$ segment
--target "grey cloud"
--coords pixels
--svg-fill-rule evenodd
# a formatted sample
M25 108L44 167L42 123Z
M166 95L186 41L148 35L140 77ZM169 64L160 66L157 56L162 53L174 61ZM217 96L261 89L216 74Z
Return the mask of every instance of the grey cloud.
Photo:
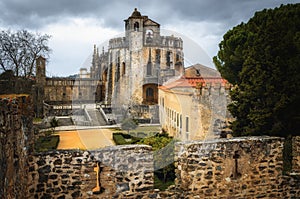
M177 20L188 21L202 22L200 21L224 23L224 28L230 27L242 21L246 21L253 16L255 11L261 10L264 8L272 8L283 4L300 2L295 0L232 0L150 0L109 0L53 0L49 1L39 0L2 0L0 3L0 25L9 26L15 26L23 28L33 28L37 29L50 23L63 20L67 17L92 17L102 19L105 26L120 29L124 27L121 24L123 19L127 18L132 12L134 7L139 7L143 15L147 15L161 24L176 24Z
M3 25L24 27L25 28L38 28L50 23L57 21L62 20L66 17L88 17L103 18L108 26L115 25L115 22L119 17L122 12L125 12L129 4L129 0L125 0L117 2L116 1L98 0L53 0L49 1L37 0L5 0L1 2L0 13L0 18Z
M147 2L151 2L152 6L151 10L157 13L160 7L168 8L159 13L161 22L168 23L171 21L176 23L176 20L190 21L201 22L201 21L212 22L224 23L226 27L232 26L237 24L243 21L246 22L253 16L256 11L264 10L262 9L267 8L272 8L280 6L281 4L294 3L300 2L299 0L237 0L171 0L166 2L168 2L167 6L163 6L162 3L167 1L152 0Z

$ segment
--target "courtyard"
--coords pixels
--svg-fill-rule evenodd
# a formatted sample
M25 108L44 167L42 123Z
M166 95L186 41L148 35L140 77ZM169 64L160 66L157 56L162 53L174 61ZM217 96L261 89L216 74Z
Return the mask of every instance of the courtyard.
M57 131L56 135L59 135L60 139L57 149L60 150L76 149L87 150L93 150L106 147L115 145L114 141L113 140L113 133L117 132L121 132L125 133L128 131L121 130L117 128L112 128L114 129L93 129L71 130L65 130ZM160 127L158 126L141 126L133 130L130 131L130 134L134 134L139 135L137 134L143 133L148 135L160 132Z
M112 133L114 132L108 129L87 129L85 130L61 131L57 132L57 133L60 137L60 141L57 149L63 150L68 149L77 149L88 150L92 150L100 148L103 148L107 146L113 146L114 144L113 140L112 139Z

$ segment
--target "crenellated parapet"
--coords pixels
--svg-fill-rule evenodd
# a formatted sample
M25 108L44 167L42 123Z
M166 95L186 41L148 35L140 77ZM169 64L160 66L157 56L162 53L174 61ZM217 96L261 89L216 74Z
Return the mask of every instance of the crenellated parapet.
M201 95L223 95L227 93L229 93L229 91L231 88L231 84L226 81L225 79L217 77L212 77L210 78L202 78L202 81L196 83L196 89L198 90L198 94Z
M173 35L171 36L161 36L161 46L164 47L177 48L181 48L182 50L183 46L183 40L179 37L174 37Z
M117 38L114 38L109 40L109 49L120 48L127 48L128 46L128 40L127 42L126 37L121 37Z

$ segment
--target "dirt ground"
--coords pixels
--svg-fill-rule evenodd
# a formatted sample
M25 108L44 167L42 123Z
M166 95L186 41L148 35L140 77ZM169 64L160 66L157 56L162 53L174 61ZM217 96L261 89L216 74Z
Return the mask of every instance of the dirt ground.
M88 130L66 131L61 131L56 133L61 136L60 137L60 141L58 147L58 149L76 149L91 150L105 147L114 145L114 143L112 140L112 131L108 129L88 129Z

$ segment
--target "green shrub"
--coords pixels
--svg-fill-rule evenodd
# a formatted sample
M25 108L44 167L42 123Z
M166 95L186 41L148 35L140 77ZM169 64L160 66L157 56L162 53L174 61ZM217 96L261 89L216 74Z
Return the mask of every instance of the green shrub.
M50 136L40 137L38 138L35 143L35 147L34 147L36 152L42 152L46 151L53 150L57 149L57 147L59 143L59 135L52 135L54 136Z
M129 134L122 133L120 132L116 132L118 133L113 133L113 139L117 146L118 145L125 145L134 144L140 141L140 138L134 137Z

